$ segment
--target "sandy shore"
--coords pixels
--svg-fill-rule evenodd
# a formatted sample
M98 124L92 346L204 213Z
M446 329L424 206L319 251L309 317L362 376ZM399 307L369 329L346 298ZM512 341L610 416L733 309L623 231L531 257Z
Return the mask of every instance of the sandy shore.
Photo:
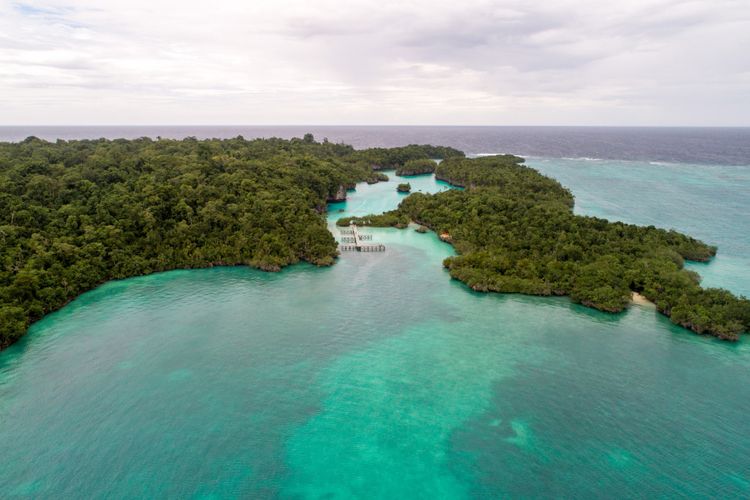
M651 307L655 307L655 304L642 295L636 292L632 292L631 301L634 304L642 306Z

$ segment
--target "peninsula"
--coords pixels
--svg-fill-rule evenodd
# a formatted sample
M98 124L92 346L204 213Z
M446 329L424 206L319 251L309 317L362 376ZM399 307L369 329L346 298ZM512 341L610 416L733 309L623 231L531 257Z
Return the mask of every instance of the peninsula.
M607 312L618 312L628 307L633 291L655 303L657 309L675 323L698 333L709 334L725 340L736 340L750 329L750 301L722 289L702 288L698 274L684 269L684 260L707 261L715 255L717 248L675 231L608 221L600 218L580 216L573 213L574 199L571 193L556 181L525 165L523 158L506 155L474 159L448 158L437 167L435 177L466 189L432 194L415 193L404 199L398 209L384 214L363 217L359 224L404 227L411 221L434 230L455 247L458 255L444 260L452 276L477 291L570 296L575 302ZM351 217L337 223L349 224Z

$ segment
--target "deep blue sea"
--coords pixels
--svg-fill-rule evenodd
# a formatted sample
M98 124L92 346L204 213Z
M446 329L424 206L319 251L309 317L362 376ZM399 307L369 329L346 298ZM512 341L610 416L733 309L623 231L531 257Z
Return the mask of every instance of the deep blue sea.
M387 249L385 253L344 253L333 268L299 265L271 274L241 267L169 272L109 283L85 295L34 325L26 338L0 354L0 497L41 498L671 498L750 498L750 342L730 344L677 328L647 305L614 316L576 305L566 299L475 293L450 278L440 264L453 250L431 233L420 234L411 229L368 229ZM750 129L666 129L461 127L130 127L126 128L0 128L0 139L159 136L166 137L300 136L306 132L362 147L425 143L453 145L473 155L509 152L527 156L529 164L572 189L578 213L679 229L720 247L711 263L690 265L704 276L704 284L750 295ZM403 197L394 188L401 179L390 172L390 182L358 186L346 202L329 206L330 228L339 216L380 212L394 207ZM415 191L434 192L450 188L429 175L408 178Z

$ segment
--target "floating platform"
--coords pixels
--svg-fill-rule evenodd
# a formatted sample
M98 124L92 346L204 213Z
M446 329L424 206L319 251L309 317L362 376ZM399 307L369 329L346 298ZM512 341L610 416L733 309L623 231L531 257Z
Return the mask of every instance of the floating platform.
M380 252L385 251L385 245L381 244L367 243L361 243L364 241L372 241L372 235L368 234L360 234L356 225L352 224L346 229L341 229L340 233L347 236L341 236L341 242L345 244L339 244L339 251Z
M371 244L361 245L346 244L338 246L339 250L344 251L349 251L372 252L382 252L386 250L385 245L381 244Z

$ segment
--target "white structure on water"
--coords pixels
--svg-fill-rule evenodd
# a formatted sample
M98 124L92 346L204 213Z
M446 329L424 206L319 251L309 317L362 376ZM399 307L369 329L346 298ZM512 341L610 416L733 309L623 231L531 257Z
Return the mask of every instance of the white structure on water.
M342 244L338 245L341 251L380 252L385 251L385 246L382 244L362 243L362 241L372 241L372 235L366 234L360 234L356 225L357 224L351 223L349 228L340 230L341 234L346 236L341 237Z

